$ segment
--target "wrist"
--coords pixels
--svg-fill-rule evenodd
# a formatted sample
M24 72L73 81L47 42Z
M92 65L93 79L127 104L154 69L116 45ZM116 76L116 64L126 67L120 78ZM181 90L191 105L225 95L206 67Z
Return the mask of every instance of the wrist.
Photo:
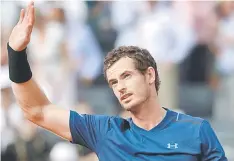
M21 51L16 51L12 48L11 47L9 43L7 45L8 54L9 70L9 76L11 81L17 83L22 83L26 82L31 79L32 75L32 74L27 58L26 48Z
M19 48L15 47L14 43L11 43L9 40L8 44L11 49L16 52L20 52L26 49L26 47L24 48Z

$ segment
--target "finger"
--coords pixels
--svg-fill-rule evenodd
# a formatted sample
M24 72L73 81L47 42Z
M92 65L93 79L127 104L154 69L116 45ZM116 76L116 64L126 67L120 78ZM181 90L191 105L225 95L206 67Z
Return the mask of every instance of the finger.
M35 2L31 1L28 6L27 18L29 19L30 17L31 10L34 5L34 3Z
M27 7L26 10L26 12L24 17L24 21L27 20L28 15L31 5L32 2L30 2Z
M29 16L29 23L30 25L34 25L35 19L35 9L33 5L32 5L30 9Z
M21 22L23 21L25 14L25 10L23 9L21 9L20 16L19 20L17 24L23 23Z

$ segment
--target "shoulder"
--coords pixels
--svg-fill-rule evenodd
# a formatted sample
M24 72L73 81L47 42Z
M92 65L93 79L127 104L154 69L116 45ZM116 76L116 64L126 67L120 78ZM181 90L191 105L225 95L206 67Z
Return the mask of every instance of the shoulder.
M179 123L191 124L192 125L197 126L195 125L199 126L201 125L204 120L205 122L205 119L199 117L195 117L190 115L185 114L172 111L173 112L175 113L176 119L175 121Z
M185 134L192 134L197 138L199 138L200 132L201 131L204 124L209 124L208 121L204 119L199 117L195 117L190 115L185 114L176 112L174 111L170 111L173 115L173 121L171 125L173 128L180 129L181 132Z

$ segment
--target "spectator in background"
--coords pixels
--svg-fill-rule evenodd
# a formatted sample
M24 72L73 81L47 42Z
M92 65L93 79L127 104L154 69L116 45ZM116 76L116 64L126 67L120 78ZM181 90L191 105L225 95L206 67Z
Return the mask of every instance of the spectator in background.
M217 19L214 8L217 3L212 1L206 2L200 2L192 1L187 3L189 4L191 9L190 14L190 18L191 28L194 33L195 41L187 57L182 63L180 68L181 76L180 107L188 114L195 116L204 116L208 117L212 115L213 93L211 86L210 86L213 81L214 51L213 47L216 34L217 30Z
M51 144L51 139L49 142L44 132L45 130L40 129L31 122L27 120L22 116L20 121L18 122L18 126L16 127L18 135L17 136L14 143L14 146L16 150L17 156L17 161L48 161L48 156L53 144ZM16 107L17 111L20 107Z
M66 33L64 36L64 40L66 43L66 49L67 53L66 55L69 61L66 61L69 63L63 64L67 66L65 73L66 73L66 77L63 76L63 80L64 84L63 92L62 100L60 104L64 105L69 108L75 108L78 102L78 93L79 93L77 89L78 79L80 71L84 70L88 70L88 69L81 68L81 64L86 62L93 63L96 67L96 65L99 60L98 56L93 56L88 60L89 56L94 55L99 52L99 48L93 48L92 42L90 45L92 49L87 49L90 54L84 59L83 58L87 52L83 53L86 48L80 48L80 46L83 46L84 41L90 42L82 38L89 37L86 39L93 39L93 35L87 35L88 30L86 25L87 15L87 7L84 1L69 0L71 1L62 1L64 2L58 1L50 2L50 7L58 6L64 10L65 23L64 25ZM88 84L92 82L93 77L96 77L97 74L100 74L95 70L99 68L98 67L93 70L89 70L90 71L83 80Z
M0 116L1 122L0 120L1 136L1 159L3 160L7 160L16 161L17 159L16 150L14 146L15 137L16 137L15 131L15 127L13 126L14 118L12 115L17 115L13 109L12 106L14 103L13 94L11 88L11 83L9 79L8 57L7 53L6 44L6 37L8 36L6 32L2 32L1 33L1 71L0 75L1 95ZM2 31L3 31L4 26L1 30Z
M92 24L87 23L84 21L76 21L78 22L73 24L69 29L69 34L68 39L70 43L69 47L69 51L73 66L74 73L73 78L68 82L72 81L73 87L73 91L69 95L76 93L75 95L78 95L78 103L88 103L93 109L95 113L109 113L107 114L113 113L114 109L112 93L106 85L107 84L103 85L103 82L99 81L99 77L102 77L102 60L104 56L104 52L99 40L96 36L96 34ZM105 103L98 100L106 100ZM108 33L102 33L102 35L106 35ZM96 13L97 18L99 15L99 13ZM75 89L74 86L79 86ZM92 2L96 4L96 2Z
M97 39L100 46L103 52L104 57L105 56L107 52L111 50L114 46L114 43L116 39L117 34L116 30L112 27L110 12L111 14L110 5L113 2L105 2L95 1L89 2L90 1L86 2L89 8L88 24L89 24L94 34Z
M88 99L89 98L85 93L92 87L93 83L98 76L101 75L102 60L103 56L102 55L102 51L89 25L88 25L84 23L78 23L73 25L69 32L71 36L67 37L71 39L68 41L72 43L69 44L69 57L71 58L72 62L72 75L70 78L69 83L71 83L72 87L73 88L70 88L69 96L74 97L74 95L76 96L76 100L78 100L78 103L86 102L90 103Z
M10 87L10 82L8 83L5 78L8 75L3 72L3 74L1 70L1 101L0 114L1 122L0 120L1 136L1 159L6 161L10 160L13 161L17 161L17 157L16 150L14 146L14 144L16 136L15 126L14 126L17 120L18 113L15 112L17 111L13 106L13 98L12 91Z
M120 34L126 30L128 31L129 28L132 29L136 23L142 11L143 13L145 6L145 2L139 1L131 2L133 1L112 1L110 5L111 17L111 22L114 29ZM130 36L129 39L131 38Z
M234 6L234 2L229 1L231 2L220 2L217 8L217 11L219 19L218 34L216 40L218 51L216 55L216 65L217 73L219 77L219 82L217 91L217 95L215 103L215 118L218 120L227 120L234 121L234 65Z
M134 2L130 1L113 1L111 4L111 15L112 21L111 21L113 26L118 32L117 38L115 42L115 48L124 44L126 45L130 45L137 44L138 42L137 33L138 21L139 19L147 9L147 5L145 2L139 1Z

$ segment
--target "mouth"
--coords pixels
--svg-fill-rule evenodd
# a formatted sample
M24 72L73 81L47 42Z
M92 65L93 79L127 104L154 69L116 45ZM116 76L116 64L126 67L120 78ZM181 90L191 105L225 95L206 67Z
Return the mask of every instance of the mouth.
M127 93L129 94L125 94L121 97L121 101L125 100L126 99L133 94Z

